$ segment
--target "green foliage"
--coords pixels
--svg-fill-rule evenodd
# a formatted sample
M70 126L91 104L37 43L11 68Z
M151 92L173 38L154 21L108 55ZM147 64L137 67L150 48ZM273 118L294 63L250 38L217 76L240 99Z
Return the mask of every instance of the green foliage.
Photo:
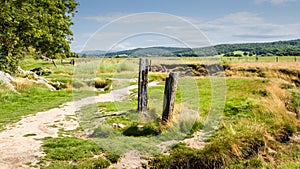
M254 43L234 44L223 44L214 46L215 50L220 54L226 54L223 56L234 56L237 54L240 56L244 55L249 52L249 56L257 55L264 56L268 56L266 55L273 56L273 55L280 56L299 56L300 54L300 41L298 38L297 40L283 41L274 42L266 43ZM238 50L240 53L236 53Z
M77 4L77 2L73 0L58 1L44 0L40 0L36 1L32 0L26 0L22 1L1 1L0 4L1 8L0 9L0 30L1 28L0 37L0 69L9 72L14 72L19 63L19 60L23 57L25 52L30 48L34 49L36 53L39 53L51 58L63 57L70 52L70 44L72 32L70 26L73 24L71 19L74 15Z

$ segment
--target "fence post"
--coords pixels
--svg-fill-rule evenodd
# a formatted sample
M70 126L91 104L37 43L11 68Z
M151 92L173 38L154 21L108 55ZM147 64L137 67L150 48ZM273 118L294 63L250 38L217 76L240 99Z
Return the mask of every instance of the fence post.
M297 57L295 55L294 60L294 62L297 62Z
M166 80L165 88L164 93L163 111L162 118L162 122L163 124L168 122L168 121L172 119L174 107L175 100L176 96L176 92L178 81L178 74L173 72L171 72Z
M276 62L279 62L279 58L280 57L276 56Z
M139 71L138 88L138 112L141 113L147 113L148 94L148 74L149 64L149 60L145 58L140 58L139 67Z

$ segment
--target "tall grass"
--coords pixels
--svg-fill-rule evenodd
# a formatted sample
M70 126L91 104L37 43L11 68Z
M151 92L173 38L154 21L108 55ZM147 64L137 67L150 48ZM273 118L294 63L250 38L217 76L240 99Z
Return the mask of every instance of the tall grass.
M169 156L160 155L152 162L152 168L174 168L178 167L185 168L245 168L265 168L274 167L282 162L283 155L279 157L267 151L270 150L281 151L281 146L288 144L294 144L289 142L289 138L297 131L297 121L295 116L286 113L284 103L286 100L284 96L284 91L278 87L274 87L274 82L263 80L228 78L227 81L228 90L224 113L222 121L215 130L214 134L206 140L207 144L203 150L197 150L184 146L175 147ZM290 160L299 159L297 155L289 154L287 148L284 153L285 156L296 156L298 158L287 158ZM268 91L268 96L257 91ZM277 104L279 98L282 104ZM203 84L202 78L198 83ZM297 166L290 163L288 166ZM260 158L263 153L264 158Z

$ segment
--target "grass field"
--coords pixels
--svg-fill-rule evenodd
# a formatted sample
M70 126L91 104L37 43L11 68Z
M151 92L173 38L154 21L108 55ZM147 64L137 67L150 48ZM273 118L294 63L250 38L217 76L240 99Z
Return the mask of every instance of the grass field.
M205 58L153 58L152 64L162 63L169 64L188 64L217 63L223 64L226 78L199 77L181 77L178 85L175 108L176 115L171 125L167 127L161 126L161 119L164 84L167 73L149 73L149 81L158 81L160 85L149 88L149 114L146 118L136 113L137 103L137 90L133 89L128 98L121 102L106 102L84 106L78 113L81 127L77 130L87 130L89 134L87 140L76 138L48 138L44 140L44 150L47 155L41 162L44 168L104 168L118 160L119 156L130 150L137 150L148 156L155 156L149 164L153 168L174 168L178 167L191 168L201 167L206 168L299 168L300 154L300 144L292 138L299 135L299 122L297 118L300 108L299 76L300 72L298 62L294 62L293 57L279 57L279 63L275 63L276 57L260 57L257 63L255 57L227 58L223 57L219 59ZM75 86L76 98L80 98L90 96L111 90L135 84L136 81L124 83L122 79L137 79L138 59L118 59L106 58L104 59L92 59L76 60L78 65L74 68L70 65L62 65L57 61L57 67L48 62L28 59L23 62L23 69L29 70L38 67L46 67L51 70L51 74L42 76L51 81L58 81L66 85L65 89L51 91L43 86L27 82L19 77L15 86L20 95L9 91L4 85L0 85L0 130L6 125L16 122L26 115L56 107L63 103L74 99L72 90ZM157 145L164 141L181 140L192 137L195 131L208 131L213 130L206 139L206 147L200 150L190 148L187 144L181 143L168 147L170 155L162 155ZM109 86L106 90L94 89L95 84L102 86ZM104 154L103 158L92 159L97 155ZM124 113L111 116L105 117L107 114ZM50 166L44 165L50 161Z

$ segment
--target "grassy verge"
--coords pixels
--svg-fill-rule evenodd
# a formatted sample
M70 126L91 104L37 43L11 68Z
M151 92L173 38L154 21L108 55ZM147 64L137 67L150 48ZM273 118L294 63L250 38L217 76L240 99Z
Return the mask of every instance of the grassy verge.
M25 70L29 70L40 67L49 69L52 72L49 74L41 75L50 81L56 82L57 81L61 82L66 87L64 90L52 91L43 86L35 84L34 83L23 78L19 77L17 81L14 85L16 89L20 94L17 94L10 91L2 84L0 84L0 130L3 130L5 125L19 121L22 117L27 115L57 107L63 103L77 99L95 95L100 93L90 89L98 88L102 88L107 92L112 81L106 79L113 76L110 72L103 74L97 74L97 78L91 79L88 81L73 82L74 70L74 66L70 65L64 65L60 63L60 60L56 60L57 68L50 62L40 60L36 60L29 57L22 61L22 68ZM72 87L76 88L77 86L81 87L92 86L89 90L77 90L71 91ZM121 66L120 71L127 71L131 67ZM108 65L103 62L102 65Z
M73 94L72 90L51 91L47 88L37 85L33 85L29 86L21 86L22 90L18 90L22 94L17 94L6 90L1 92L0 99L1 104L0 105L0 130L2 130L5 125L19 121L23 116L57 107L63 103L73 100ZM77 91L78 97L84 97L90 95L90 93L85 91Z

